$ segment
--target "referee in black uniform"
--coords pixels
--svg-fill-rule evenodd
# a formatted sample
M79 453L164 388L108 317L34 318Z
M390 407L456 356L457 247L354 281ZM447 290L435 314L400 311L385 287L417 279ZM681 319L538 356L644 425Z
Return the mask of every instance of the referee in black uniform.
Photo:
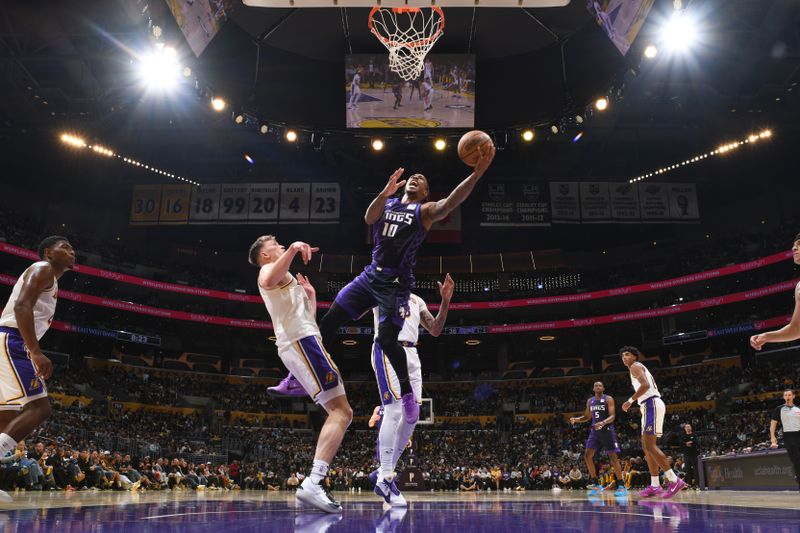
M793 390L785 390L783 394L784 404L775 408L772 413L770 426L771 448L777 448L778 444L776 434L776 429L779 422L781 423L783 430L784 444L794 468L795 474L795 478L800 486L800 408L794 404L795 394Z

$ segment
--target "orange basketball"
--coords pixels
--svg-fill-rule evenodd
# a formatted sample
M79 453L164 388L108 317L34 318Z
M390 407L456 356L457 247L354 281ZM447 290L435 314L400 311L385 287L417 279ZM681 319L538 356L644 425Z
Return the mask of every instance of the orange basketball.
M480 157L479 148L483 146L488 147L492 142L490 136L485 132L478 130L473 130L464 134L459 141L458 146L458 154L461 160L467 165L471 167L475 167Z

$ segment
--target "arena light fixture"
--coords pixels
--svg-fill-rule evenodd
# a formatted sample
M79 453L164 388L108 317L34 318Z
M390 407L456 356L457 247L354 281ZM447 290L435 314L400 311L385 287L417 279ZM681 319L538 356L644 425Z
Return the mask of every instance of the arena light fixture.
M67 145L80 148L87 148L93 153L107 157L115 158L126 164L144 169L153 173L190 184L196 186L200 185L198 182L161 169L115 152L109 148L99 143L87 144L84 139L76 135L64 133L60 136L60 140Z
M254 160L249 154L245 153L244 155L243 153L243 157L249 164L253 165L255 161Z
M651 44L644 49L644 57L648 59L654 59L658 54L658 49L655 45Z
M237 124L242 124L244 121L244 115L240 114L236 114L234 118L234 122Z
M598 98L595 102L595 108L599 111L604 111L608 108L609 102L609 101L607 97L600 97L602 98Z
M446 141L442 138L437 138L434 142L434 146L436 150L441 151L443 151L446 147Z
M175 87L179 78L182 73L182 69L177 60L177 54L174 48L170 46L157 46L154 50L144 55L139 58L139 76L147 88L162 91L169 90Z
M765 129L757 133L751 133L737 141L727 142L718 146L717 148L711 151L688 158L686 160L670 164L639 176L629 179L629 183L636 183L655 176L660 176L681 167L687 166L701 161L710 157L726 155L746 145L750 145L757 144L769 139L774 135L771 129Z
M579 142L582 138L584 134L583 131L580 131L573 137L572 142L575 143Z
M297 140L298 136L296 131L290 129L286 131L285 135L285 139L289 142L294 142Z
M342 341L342 344L348 346L354 346L358 344L358 341L354 339L346 339Z
M481 341L478 339L467 339L465 342L466 345L471 346L476 346L481 344Z
M220 97L213 97L211 100L211 105L212 109L218 112L222 112L227 106L226 101Z
M697 39L698 30L694 18L685 10L675 10L661 29L661 41L668 47L670 51L677 52L683 52L687 50L694 44Z
M264 124L265 125L261 125L260 130L259 130L261 134L267 134L269 130L268 125Z
M384 142L381 138L377 138L372 140L371 146L374 151L381 151L384 147Z
M543 342L550 342L555 340L556 338L555 336L549 335L544 335L539 337L539 340Z
M274 335L269 335L267 339L272 342L276 342L277 341L277 337Z
M529 129L522 131L522 139L526 142L530 142L534 140L535 134L534 130L530 129Z

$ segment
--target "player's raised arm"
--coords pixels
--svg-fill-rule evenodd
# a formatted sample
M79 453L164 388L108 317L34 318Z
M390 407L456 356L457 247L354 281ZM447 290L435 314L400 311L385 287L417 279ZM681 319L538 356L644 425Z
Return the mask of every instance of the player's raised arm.
M37 371L36 376L47 380L52 373L52 363L42 352L36 334L34 318L34 307L42 293L53 285L55 277L53 267L48 263L43 262L35 265L26 279L22 283L19 296L14 306L14 313L19 331Z
M386 200L398 191L406 182L406 180L398 181L405 169L401 167L396 170L390 177L386 185L379 195L369 205L364 217L366 224L375 224L381 217L385 208Z
M311 308L315 310L317 302L316 299L316 293L315 289L308 278L299 273L295 276L298 282L303 288L310 302Z
M259 276L258 281L259 286L266 290L272 289L280 284L285 278L296 254L300 253L304 263L307 264L310 260L313 253L319 251L319 248L313 247L306 243L300 241L296 241L290 245L288 249L273 263L269 263L262 266Z
M778 330L764 333L752 336L750 340L751 346L756 350L760 351L764 344L775 342L788 342L800 339L800 283L795 288L795 307L789 324Z
M495 148L493 144L489 144L488 148L479 147L480 157L472 173L455 188L446 198L433 202L426 203L422 208L422 216L424 227L429 228L433 223L444 219L471 194L477 182L489 167L495 155Z
M434 337L438 337L441 333L445 324L449 308L449 303L454 290L454 280L447 273L444 283L438 282L439 290L441 297L440 307L435 319L426 306L421 311L420 315L421 323L426 330Z

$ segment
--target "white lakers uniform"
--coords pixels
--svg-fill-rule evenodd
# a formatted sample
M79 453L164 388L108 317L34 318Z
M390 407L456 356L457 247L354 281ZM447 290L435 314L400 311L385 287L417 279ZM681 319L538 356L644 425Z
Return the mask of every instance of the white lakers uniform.
M417 346L422 312L427 310L426 303L417 295L411 294L409 298L409 313L406 317L401 330L398 336L398 340L405 350L410 384L418 403L421 403L422 391L421 363L418 355ZM377 381L382 403L387 404L401 399L399 381L397 376L388 358L382 351L377 342L377 335L379 324L379 311L377 307L373 308L375 337L373 343L371 360Z
M663 425L666 408L652 375L649 371L642 363L637 362L633 365L640 365L644 370L644 379L650 386L644 395L637 399L640 408L642 419L642 433L654 435L660 437L663 432ZM631 372L630 377L634 392L641 386L642 382L635 378Z
M29 355L19 331L14 309L19 297L23 283L29 278L33 269L43 261L32 265L22 273L13 287L12 292L0 316L0 410L21 410L23 406L32 401L48 395L44 381L36 376L37 371ZM40 294L33 307L34 329L37 340L41 339L48 330L53 320L57 302L58 284L54 276L52 285Z
M315 319L315 312L302 286L292 277L290 281L282 286L267 290L259 286L259 290L273 323L279 356L286 367L302 385L314 401L323 405L331 399L345 394L340 373L321 343L320 332Z

